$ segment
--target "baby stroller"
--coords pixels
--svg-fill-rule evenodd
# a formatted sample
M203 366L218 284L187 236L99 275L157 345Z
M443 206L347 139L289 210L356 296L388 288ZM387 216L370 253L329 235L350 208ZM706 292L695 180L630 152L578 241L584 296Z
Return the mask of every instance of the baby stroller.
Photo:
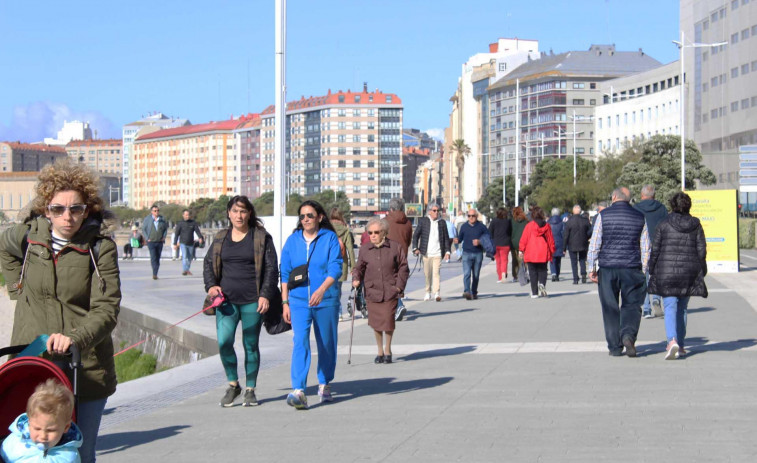
M368 315L365 297L365 289L362 281L359 287L352 289L348 298L347 307L347 311L354 320L356 310L360 312L363 318L367 318Z
M70 367L73 371L73 386L63 371L51 361L35 356L20 356L0 365L0 443L9 435L9 427L18 416L26 411L27 400L32 394L37 386L48 379L55 379L72 391L75 398L74 414L72 418L75 422L78 411L78 371L80 367L80 351L73 344L69 350L71 357ZM22 353L29 345L20 345L0 349L0 357ZM41 337L32 344L37 344Z

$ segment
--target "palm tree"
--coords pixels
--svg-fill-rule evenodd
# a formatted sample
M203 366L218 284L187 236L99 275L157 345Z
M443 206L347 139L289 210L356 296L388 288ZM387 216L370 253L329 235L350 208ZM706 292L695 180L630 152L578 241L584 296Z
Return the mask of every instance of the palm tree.
M472 152L470 148L463 139L455 139L450 148L451 152L455 154L455 162L458 169L459 188L458 203L458 207L461 208L463 203L462 198L463 186L464 178L463 171L467 156Z

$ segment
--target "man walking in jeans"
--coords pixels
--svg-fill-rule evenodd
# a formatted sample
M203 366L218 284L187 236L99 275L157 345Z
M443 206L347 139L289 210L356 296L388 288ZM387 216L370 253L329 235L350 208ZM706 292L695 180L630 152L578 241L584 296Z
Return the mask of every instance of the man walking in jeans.
M150 255L152 270L154 280L158 279L158 272L160 264L160 259L167 232L167 224L163 217L159 213L159 208L157 204L153 204L151 208L151 215L144 218L142 227L143 235L147 239L147 243Z
M649 237L644 215L629 205L630 193L627 188L617 188L612 195L612 205L599 213L594 226L588 253L588 262L591 269L590 277L592 281L599 283L599 296L602 309L605 333L610 356L621 356L623 347L627 356L636 357L635 345L641 320L641 308L646 292L646 281L645 277L650 251ZM598 271L593 267L598 261L599 267ZM622 305L619 305L619 295L622 299Z
M482 223L478 221L478 215L475 209L470 209L467 214L467 221L460 226L456 243L462 243L463 251L464 290L463 296L466 300L477 299L478 295L477 291L484 250L480 239L484 234L488 234L488 230Z
M441 213L439 208L435 203L428 206L428 216L420 218L412 238L412 246L414 255L423 255L423 268L425 276L426 294L423 301L429 301L432 297L433 290L435 302L441 301L440 290L440 268L442 259L448 260L450 255L448 232L446 221L440 218Z
M203 244L203 236L197 223L190 218L190 211L186 208L183 212L183 220L177 223L174 233L173 244L173 249L175 250L181 247L182 263L182 275L187 276L191 276L190 268L191 263L195 256L195 249L194 245L195 239L195 233L199 238L199 243Z
M586 261L590 235L591 235L591 225L588 219L581 215L581 206L576 204L573 208L573 215L566 221L564 229L564 248L568 251L570 256L573 279L573 284L577 285L579 281L579 263L582 283L587 283L586 279L587 275L586 266Z
M668 213L666 207L659 201L655 200L655 189L654 185L649 184L642 186L641 193L641 201L633 207L643 213L645 218L650 240L654 240L654 235L658 224L667 217ZM661 297L657 295L648 294L645 296L642 313L644 318L651 318L663 316L663 311L661 301ZM649 275L647 271L646 278L649 283Z

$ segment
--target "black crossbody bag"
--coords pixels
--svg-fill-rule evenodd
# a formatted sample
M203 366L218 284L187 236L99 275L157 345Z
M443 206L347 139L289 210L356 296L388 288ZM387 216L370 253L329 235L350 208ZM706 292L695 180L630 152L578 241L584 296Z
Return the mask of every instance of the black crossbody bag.
M308 273L309 261L313 254L316 243L321 236L317 236L313 242L306 263L297 267L293 268L289 275L288 285L288 289L293 289L302 286L307 285L309 282Z

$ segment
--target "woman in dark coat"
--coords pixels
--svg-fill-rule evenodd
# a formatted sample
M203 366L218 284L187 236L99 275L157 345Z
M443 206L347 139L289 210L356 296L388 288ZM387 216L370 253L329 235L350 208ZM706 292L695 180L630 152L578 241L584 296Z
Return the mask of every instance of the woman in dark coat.
M507 218L508 212L506 208L500 207L497 211L497 216L491 222L489 226L489 232L492 238L496 250L495 252L496 270L498 279L498 283L505 283L507 276L508 253L510 253L512 226L511 222Z
M685 356L686 352L684 348L687 318L687 306L691 296L707 297L708 293L704 280L707 273L705 236L700 220L690 215L691 199L686 193L678 192L671 198L670 203L672 212L658 225L654 235L649 264L649 293L663 296L663 302L666 334L668 342L665 359L669 360Z
M559 279L561 268L561 261L564 254L563 242L564 240L564 221L560 214L560 208L553 208L551 211L551 216L548 221L550 225L552 234L555 242L555 250L550 263L550 270L552 274L552 281L556 283Z
M403 297L405 287L409 274L406 255L406 248L398 243L386 238L389 231L389 223L384 219L372 218L366 228L370 236L370 242L361 246L357 263L353 270L353 286L358 287L363 280L369 316L368 323L374 331L378 352L375 363L392 363L391 344L395 327L395 312L397 308L398 299Z
M528 220L522 208L517 206L512 209L511 228L511 245L512 268L513 282L517 282L519 270L522 260L519 253L519 242Z

